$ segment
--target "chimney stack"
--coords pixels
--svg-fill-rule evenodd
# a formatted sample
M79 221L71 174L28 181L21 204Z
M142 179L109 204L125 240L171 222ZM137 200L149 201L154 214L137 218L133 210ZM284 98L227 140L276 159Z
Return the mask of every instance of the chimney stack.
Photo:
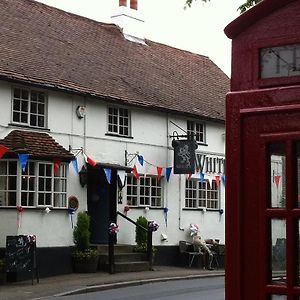
M138 10L138 0L119 0L119 6L112 14L112 22L120 27L125 38L131 41L143 44L145 44L145 37L144 20L141 14ZM130 3L128 7L127 5L128 1Z
M138 9L138 1L136 0L130 0L130 8L136 10Z
M126 8L127 4L127 0L119 0L119 6L125 6Z

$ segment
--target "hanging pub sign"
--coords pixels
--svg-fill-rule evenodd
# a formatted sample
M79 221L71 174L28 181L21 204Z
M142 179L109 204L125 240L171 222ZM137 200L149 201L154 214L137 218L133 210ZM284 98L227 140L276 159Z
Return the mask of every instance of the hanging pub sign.
M174 174L185 174L194 173L195 167L195 151L197 148L197 143L193 140L173 140L172 142L172 146L174 149Z

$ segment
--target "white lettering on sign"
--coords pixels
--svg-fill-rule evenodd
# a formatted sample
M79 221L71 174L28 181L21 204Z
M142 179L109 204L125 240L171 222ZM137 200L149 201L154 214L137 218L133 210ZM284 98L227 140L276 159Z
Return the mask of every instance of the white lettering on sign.
M216 173L225 173L225 158L223 157L214 156L210 155L196 153L196 167L197 171L199 171L203 173L209 173L207 172Z

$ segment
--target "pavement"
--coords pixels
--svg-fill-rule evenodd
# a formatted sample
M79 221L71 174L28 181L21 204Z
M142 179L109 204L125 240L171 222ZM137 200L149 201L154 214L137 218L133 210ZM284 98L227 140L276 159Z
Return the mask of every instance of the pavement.
M40 278L39 284L35 279L33 285L31 280L18 282L8 282L3 285L0 285L0 300L30 300L46 299L52 296L58 297L67 295L80 294L91 292L142 284L153 282L157 282L184 279L191 279L207 277L224 276L226 272L222 269L218 270L206 270L199 268L176 267L166 266L155 266L153 271L128 272L111 274L100 271L96 273L73 273L65 275L61 275L52 277Z

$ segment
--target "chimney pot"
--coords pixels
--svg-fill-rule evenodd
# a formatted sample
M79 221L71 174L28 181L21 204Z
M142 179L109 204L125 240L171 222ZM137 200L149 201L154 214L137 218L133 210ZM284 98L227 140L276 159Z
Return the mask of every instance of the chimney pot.
M119 6L125 6L126 8L127 4L127 0L119 0Z
M130 8L136 10L137 10L138 6L137 8L138 4L138 1L136 0L130 0Z

